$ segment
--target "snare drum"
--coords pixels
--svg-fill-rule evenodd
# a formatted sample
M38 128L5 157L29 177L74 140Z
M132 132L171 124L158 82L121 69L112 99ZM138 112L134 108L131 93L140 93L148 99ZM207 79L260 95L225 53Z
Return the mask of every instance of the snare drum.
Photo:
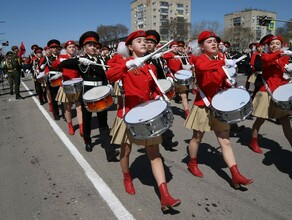
M105 110L111 107L114 101L111 95L111 91L110 87L106 86L97 86L99 87L94 87L86 92L85 92L83 96L83 100L88 111L93 112L100 112Z
M63 73L59 72L53 76L49 78L50 83L52 87L57 87L61 85L62 83L63 78L62 80L62 74Z
M174 91L172 83L169 80L165 79L159 79L158 82L160 86L165 93L169 100L170 100L174 97L175 93L175 91Z
M176 79L176 83L179 85L185 85L187 86L191 84L192 83L193 75L192 77L192 72L188 70L181 70L177 71L174 75L175 79Z
M292 110L292 83L290 83L280 86L273 92L272 97L274 101L278 107L284 110Z
M170 108L166 102L162 100L151 100L144 103L138 105L132 109L125 115L124 120L126 125L129 130L131 135L136 139L147 139L152 138L158 136L163 133L171 127L174 119L173 114Z
M211 101L211 107L214 115L218 120L227 122L228 123L236 123L244 120L251 114L253 109L252 107L252 103L250 95L245 89L239 88L229 88L229 89L221 91L214 96Z
M76 78L69 80L65 81L62 83L63 89L66 94L75 94L81 92L83 84L83 79L81 78Z

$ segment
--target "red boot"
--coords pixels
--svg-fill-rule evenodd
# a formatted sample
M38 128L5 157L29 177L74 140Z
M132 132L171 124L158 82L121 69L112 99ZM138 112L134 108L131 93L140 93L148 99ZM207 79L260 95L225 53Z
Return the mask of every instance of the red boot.
M185 118L186 120L189 114L189 110L185 110Z
M74 135L75 132L73 127L72 122L68 122L68 131L70 135Z
M175 207L180 205L181 204L181 200L172 198L168 191L167 186L167 185L164 181L159 187L159 189L161 197L161 206L162 212L170 208L168 207Z
M188 168L193 175L199 177L203 177L203 173L198 169L197 160L197 158L191 158L188 164Z
M249 148L255 152L260 154L264 153L263 152L260 147L259 147L257 138L252 137L252 139L250 143L249 144Z
M123 173L124 177L124 183L125 191L129 194L134 195L135 193L135 189L132 182L132 179L129 172L125 173Z
M79 124L79 132L81 137L83 137L83 124L81 124L83 123Z
M238 170L237 165L233 165L230 169L232 176L232 181L234 185L235 188L239 188L241 184L242 185L248 185L252 183L253 181L252 179L248 179L241 175L239 171Z

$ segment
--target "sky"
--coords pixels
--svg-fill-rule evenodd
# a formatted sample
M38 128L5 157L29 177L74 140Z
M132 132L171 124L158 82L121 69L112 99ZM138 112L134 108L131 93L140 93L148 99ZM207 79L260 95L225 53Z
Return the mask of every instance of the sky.
M9 41L9 47L3 47L4 52L9 50L14 45L19 46L23 41L26 48L26 54L31 53L31 45L36 44L44 48L50 39L57 39L62 43L71 40L78 40L82 33L89 31L96 31L97 27L101 25L110 25L123 24L131 31L131 9L130 4L133 0L65 0L51 0L47 1L33 0L8 0L0 2L0 43ZM191 15L191 24L203 21L218 21L223 27L224 19L224 15L235 12L247 9L255 9L271 11L277 13L277 19L288 20L292 19L292 0L219 0L208 0L204 1L200 0L192 0Z

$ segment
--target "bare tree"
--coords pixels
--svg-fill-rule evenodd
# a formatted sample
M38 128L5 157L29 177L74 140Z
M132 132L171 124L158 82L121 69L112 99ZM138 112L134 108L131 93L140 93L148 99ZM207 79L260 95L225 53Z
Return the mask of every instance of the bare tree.
M101 25L97 27L97 33L99 34L100 38L100 42L109 42L113 41L117 42L118 40L119 39L124 37L127 36L128 32L128 28L124 25L120 24L119 24L112 26L113 25L109 25L107 26Z
M236 27L234 28L230 28L224 31L224 40L226 40L230 41L231 44L233 49L241 51L245 49L248 49L249 44L254 40L255 33L252 32L251 28Z
M284 41L289 42L289 39L291 39L292 33L292 19L288 20L291 22L286 22L283 26L276 29L276 35L278 35L282 36Z
M223 32L223 31L222 27L218 21L207 21L203 20L205 21L194 23L194 24L192 28L191 39L197 39L199 34L203 31L206 30L212 31L217 34L215 35L222 36Z
M168 38L162 40L167 40L171 39L180 40L186 41L189 40L189 33L191 24L189 22L188 23L186 19L177 17L178 18L175 18L170 21L168 20L164 22L160 29L160 33L163 38Z

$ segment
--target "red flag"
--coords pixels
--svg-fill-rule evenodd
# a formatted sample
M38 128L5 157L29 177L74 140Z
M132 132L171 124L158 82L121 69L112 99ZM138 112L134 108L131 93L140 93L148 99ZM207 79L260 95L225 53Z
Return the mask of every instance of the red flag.
M20 46L20 50L19 51L18 56L23 56L21 55L25 54L26 51L23 41Z

